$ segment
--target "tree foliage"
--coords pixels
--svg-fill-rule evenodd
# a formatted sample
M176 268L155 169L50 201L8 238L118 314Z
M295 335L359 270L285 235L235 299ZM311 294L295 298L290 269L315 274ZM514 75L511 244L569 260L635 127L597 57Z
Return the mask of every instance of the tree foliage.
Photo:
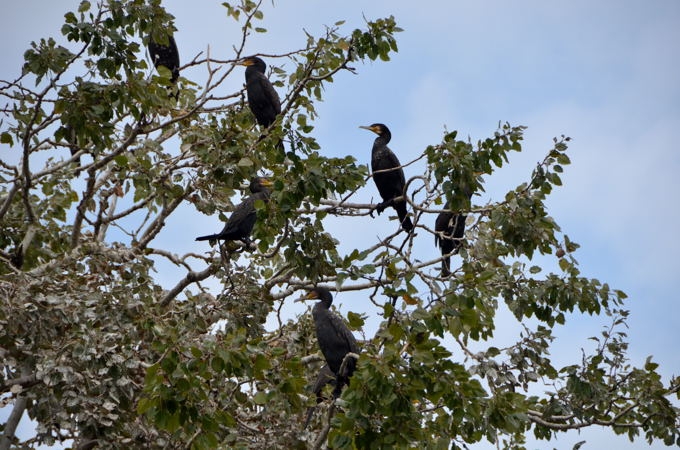
M624 293L580 274L574 253L578 248L547 213L545 202L569 162L567 137L558 138L527 180L496 201L478 206L465 192L479 193L512 152L522 151L524 127L501 124L491 137L474 143L448 131L417 158L426 170L407 180L408 199L418 234L432 239L434 218L445 202L468 215L467 238L450 278L439 278L440 257L423 262L415 252L415 236L395 231L367 247L340 254L336 239L324 229L328 216L366 216L374 205L356 202L356 191L370 181L369 170L352 156L327 158L314 137L315 105L337 76L356 70L350 64L363 60L388 60L397 47L398 27L392 17L367 21L363 29L347 30L340 21L319 36L306 34L300 49L270 57L271 79L282 94L282 115L265 133L256 126L240 90L225 93L225 80L243 77L237 65L250 33L265 32L261 5L250 0L224 4L228 18L243 28L230 59L201 54L184 61L183 69L203 69L204 81L180 78L178 102L168 94L168 73L156 73L143 52L149 36L163 43L174 20L158 1L108 0L96 6L87 1L64 16L62 45L52 37L33 42L19 78L1 81L3 160L0 167L0 350L2 355L0 385L12 414L4 425L1 448L74 441L76 447L218 448L457 448L486 439L507 448L521 448L528 432L547 440L562 431L600 424L619 434L680 445L677 378L664 385L651 358L643 367L632 367L626 357ZM340 400L321 404L308 430L302 430L306 408L316 403L309 389L321 364L310 316L283 319L280 308L317 283L364 292L382 316L378 330L364 340L356 372ZM257 202L256 250L228 245L205 254L181 254L158 246L158 236L184 205L208 215L226 213L237 203L241 185L263 170L276 181L269 203ZM594 338L597 348L572 365L557 368L548 355L554 329L575 313L609 315L612 325ZM484 344L494 333L498 309L504 304L526 328L519 341L500 348ZM187 272L174 286L163 286L155 269L164 260ZM25 413L38 424L34 438L24 443L15 438L16 419ZM555 255L560 270L545 275L535 256ZM346 314L350 327L359 332L366 317L361 309ZM212 276L224 286L217 294L201 284ZM267 317L278 318L276 330L264 328Z

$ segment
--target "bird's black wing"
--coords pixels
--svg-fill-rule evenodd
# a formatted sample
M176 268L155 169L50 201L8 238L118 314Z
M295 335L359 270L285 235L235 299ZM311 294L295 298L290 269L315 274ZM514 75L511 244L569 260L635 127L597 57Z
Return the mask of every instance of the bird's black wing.
M453 240L449 239L452 233L451 221L453 217L453 213L446 211L448 212L441 212L437 217L435 223L435 231L436 231L442 234L435 234L435 244L440 247L442 256L448 255L452 252L454 245ZM445 277L450 274L450 256L446 256L441 263L441 274ZM448 209L448 204L444 206Z
M280 99L276 91L273 87L271 83L264 74L257 72L249 76L246 84L248 96L248 103L259 124L267 127L273 123L276 117L281 111Z
M240 239L248 237L254 226L256 219L256 211L253 205L253 200L249 198L237 207L227 221L224 228L220 234L226 236L230 236L231 239Z
M391 199L402 195L405 184L405 178L403 170L400 166L401 165L397 157L390 149L386 147L377 151L373 154L371 164L373 173L373 177L380 194L384 201L388 201Z
M378 148L374 147L371 162L374 181L383 200L376 208L379 214L388 206L393 206L397 213L402 227L405 231L410 232L413 228L413 224L408 216L406 200L394 201L394 198L404 196L405 180L405 176L399 160L395 155L386 145ZM383 170L387 170L384 172L379 172Z
M254 206L254 202L259 196L255 194L247 198L235 208L227 220L223 229L220 233L196 238L198 241L219 239L228 240L235 240L247 238L250 234L254 226L256 219L256 210Z
M267 77L263 75L258 80L264 93L266 98L270 104L274 115L277 115L281 113L281 105L279 96L269 79L265 78Z
M446 238L452 234L451 221L453 217L453 213L449 211L445 211L440 213L439 213L435 221L435 231L439 232L434 235L435 244L441 248L443 253L448 253L452 250L443 251L450 241L451 240ZM444 207L444 209L448 209L448 202Z
M395 153L391 151L388 147L384 146L383 148L377 149L372 153L372 170L376 171L388 169L399 168L393 171L384 173L396 173L401 171L401 175L400 178L403 184L405 181L403 170L400 168L401 164Z
M351 331L347 326L341 317L331 312L331 322L337 336L338 342L342 342L344 349L344 353L340 361L340 364L348 352L359 353L359 348L355 337ZM354 370L355 364L354 358L350 358L346 364L346 368L342 376L350 376Z
M446 255L457 252L461 245L461 240L464 236L465 228L465 223L467 216L462 214L455 214L449 211L445 211L440 213L437 217L435 223L435 231L442 233L440 234L435 234L435 244L440 247L442 255ZM442 262L442 275L447 276L450 272L450 257L446 257ZM449 209L448 201L443 208Z
M401 190L402 192L405 185L405 177L404 173L403 168L400 168L401 164L396 155L390 150L387 157L392 168L393 167L398 168L395 172L398 176ZM403 193L401 192L398 194L400 195Z
M327 309L322 309L314 313L314 317L319 345L324 356L332 371L337 374L344 358L347 353L358 351L358 347L356 340L351 332L340 317Z
M461 214L457 214L452 217L451 222L453 229L452 237L454 238L454 247L459 248L461 244L460 238L461 239L464 237L465 231L465 223L468 216Z
M437 217L435 223L435 231L440 232L435 235L435 244L441 248L443 253L449 253L455 249L459 248L461 244L459 240L463 238L465 230L465 224L467 216L463 214L455 214L449 211L443 211ZM448 202L443 208L448 209Z
M168 36L168 45L157 44L153 39L149 39L148 47L151 58L155 67L164 66L171 72L171 82L175 83L179 75L180 60L177 46L173 36Z

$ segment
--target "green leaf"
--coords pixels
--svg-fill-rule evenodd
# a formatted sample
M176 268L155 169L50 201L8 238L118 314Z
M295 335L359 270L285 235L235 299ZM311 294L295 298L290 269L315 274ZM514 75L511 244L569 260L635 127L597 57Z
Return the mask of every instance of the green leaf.
M576 443L572 448L572 450L578 450L587 442L584 440Z
M213 371L217 373L221 373L225 369L226 365L224 360L219 356L215 356L210 360L210 364Z
M147 397L143 397L138 401L136 410L138 414L142 415L157 405L157 402Z
M9 144L11 147L14 144L13 139L10 133L6 132L2 132L0 135L0 143L5 144Z
M349 323L349 327L354 330L361 329L364 325L364 318L359 314L349 311L347 314L348 321Z
M253 367L256 371L261 372L270 368L271 366L270 361L262 354L257 354L254 362Z
M123 154L118 154L118 155L114 157L114 160L117 165L124 168L128 168L129 166L129 160L127 156Z
M569 261L564 258L560 258L559 261L559 266L562 271L567 272L571 267L571 263L570 265Z
M264 391L259 391L254 395L253 400L254 403L259 405L263 405L267 403L267 395Z
M246 157L244 157L240 159L237 165L240 167L251 167L255 164L253 162L250 158Z
M652 356L648 356L650 357L647 357L644 368L648 371L651 372L655 371L659 366L658 364L652 361Z

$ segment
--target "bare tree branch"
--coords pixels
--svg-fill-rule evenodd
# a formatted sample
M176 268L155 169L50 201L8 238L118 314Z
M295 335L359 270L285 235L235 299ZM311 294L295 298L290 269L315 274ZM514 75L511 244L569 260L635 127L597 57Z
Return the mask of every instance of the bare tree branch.
M14 402L14 406L4 426L4 430L2 435L0 438L0 450L9 450L14 439L17 427L26 409L28 401L26 395L19 394ZM25 365L23 365L21 370L22 374L21 378L27 378L31 376L30 369Z
M168 305L182 290L191 284L205 279L214 274L219 270L221 266L217 264L213 264L201 272L190 272L172 289L168 292L159 303L164 307Z

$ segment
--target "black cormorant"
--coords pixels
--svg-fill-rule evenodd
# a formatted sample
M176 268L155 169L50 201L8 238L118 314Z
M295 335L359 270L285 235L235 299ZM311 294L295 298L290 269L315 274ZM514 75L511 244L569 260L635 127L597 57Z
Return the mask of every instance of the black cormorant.
M251 195L239 204L234 210L227 221L223 229L220 233L198 237L196 239L197 241L210 240L240 240L249 245L250 241L249 237L256 221L257 215L255 207L255 201L259 199L264 201L268 201L269 191L267 188L272 186L272 182L268 179L264 177L257 177L252 180L250 186Z
M311 290L302 300L319 299L312 309L318 343L330 370L336 377L335 388L333 392L334 397L339 397L343 386L349 383L349 379L356 368L356 360L352 357L347 358L344 369L340 372L343 361L348 353L358 354L360 350L355 337L340 317L329 309L332 303L332 295L327 288L319 286ZM324 384L320 374L316 384L321 384L318 387L319 393Z
M277 115L281 113L281 106L279 97L272 85L265 75L266 65L262 59L254 56L250 56L242 60L239 64L247 67L245 73L247 97L249 106L256 119L257 123L264 127L269 127L275 120Z
M395 154L391 151L387 145L391 139L391 133L385 124L376 123L369 126L360 126L360 128L370 130L378 135L374 142L372 149L371 167L374 181L383 200L383 202L377 205L376 209L379 215L387 206L392 206L396 211L402 226L405 231L409 232L413 229L413 225L407 214L406 201L402 200L395 201L395 197L401 197L406 195L404 191L405 185L405 178L403 170L399 161Z
M156 42L149 36L148 49L153 63L157 70L161 66L167 68L171 73L170 81L175 84L179 76L179 72L180 62L178 50L176 43L172 35L168 35L168 44L164 45Z
M435 223L435 231L438 232L435 236L435 243L440 247L442 256L457 253L461 245L461 240L464 236L465 224L467 216L463 214L457 214L450 211L443 211L437 217ZM446 256L442 261L441 266L441 274L443 278L450 274L450 256ZM449 209L449 203L444 204L444 209Z

